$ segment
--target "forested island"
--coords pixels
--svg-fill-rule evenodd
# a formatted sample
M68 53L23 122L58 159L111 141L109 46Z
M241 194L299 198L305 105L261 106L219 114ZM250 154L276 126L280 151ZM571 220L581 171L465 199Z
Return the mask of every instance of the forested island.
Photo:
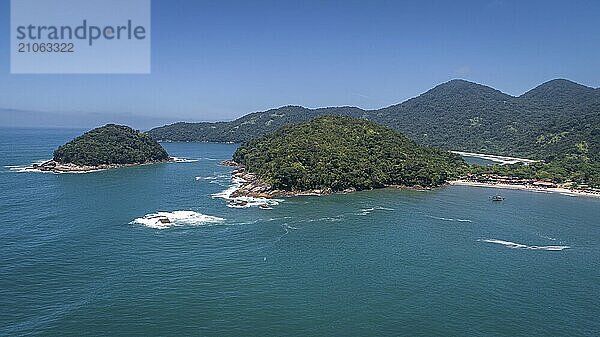
M546 178L561 182L572 182L578 186L600 187L600 89L595 89L562 79L556 79L545 83L517 97L508 95L490 87L462 80L454 80L441 84L417 97L396 105L376 110L365 110L354 107L336 107L316 109L309 109L297 106L290 106L249 114L234 121L213 123L178 123L150 130L149 134L155 139L166 141L201 141L242 143L273 132L283 126L302 123L323 115L336 115L367 119L395 129L421 144L442 149L521 157L540 160L538 164L487 167L481 168L481 172L535 178Z
M302 124L284 127L273 133L244 144L234 153L233 160L242 167L233 174L244 181L236 195L260 197L285 196L303 194L322 194L381 188L391 186L427 188L443 185L448 181L457 178L461 169L465 165L460 156L444 151L419 145L393 129L368 121L354 118L337 116L324 116Z
M33 168L43 171L62 172L81 172L120 167L167 162L172 161L165 149L148 135L126 126L109 124L89 131L56 149L52 160L38 165L34 164Z

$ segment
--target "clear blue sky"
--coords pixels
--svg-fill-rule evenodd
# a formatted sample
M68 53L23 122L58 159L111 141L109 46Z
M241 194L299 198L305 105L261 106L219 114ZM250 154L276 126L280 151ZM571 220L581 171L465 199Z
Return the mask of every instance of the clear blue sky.
M312 107L351 105L366 108L379 108L406 100L450 79L462 78L491 86L510 94L518 95L545 81L555 78L565 78L594 87L600 86L600 1L519 1L497 0L461 1L250 1L153 0L152 17L152 75L10 75L8 23L0 28L0 108L65 112L126 113L149 117L191 120L228 120L250 112L291 104ZM0 22L8 22L10 13L8 0L0 1Z

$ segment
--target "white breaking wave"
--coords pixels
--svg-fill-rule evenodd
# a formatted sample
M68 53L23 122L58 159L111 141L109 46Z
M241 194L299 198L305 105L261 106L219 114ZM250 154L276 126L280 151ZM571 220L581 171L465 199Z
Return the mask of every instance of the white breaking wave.
M160 212L148 214L143 217L134 220L129 224L137 224L156 229L166 229L171 227L184 226L196 226L206 224L220 223L226 220L222 218L203 214L192 211L175 211L171 212Z
M265 221L268 221L269 222L281 220L292 219L292 217L288 216L283 216L285 217L274 218L270 218Z
M360 210L360 213L355 213L355 215L362 215L362 216L371 214L374 211L394 211L394 209L392 208L390 208L378 206L379 207L364 208Z
M430 216L428 215L427 217L435 219L444 221L459 222L467 222L472 223L472 220L466 219L460 219L450 218L440 217Z
M51 159L42 159L44 160L40 160L36 161L29 165L9 165L4 167L10 170L9 171L20 173L52 173L54 172L47 171L43 171L38 169L34 169L32 165L40 165L50 160Z
M227 200L231 200L233 199L231 196L241 185L244 181L243 179L236 177L235 176L232 180L233 184L226 189L220 192L212 194L213 199L214 198L222 198Z
M516 243L508 241L493 239L481 239L477 241L483 242L503 245L509 248L514 249L542 250L549 251L560 251L571 248L570 246L560 246L556 245L544 246L539 246Z
M244 197L232 197L232 195L241 185L244 181L244 179L235 176L232 180L233 184L223 191L211 195L214 198L221 198L229 201L228 207L233 208L246 208L262 206L268 206L263 209L270 209L270 206L274 206L279 205L279 203L283 201L282 199L270 199L264 198Z
M174 162L181 163L186 163L197 162L200 160L196 159L184 158L175 157L171 157Z
M281 225L283 226L282 227L287 230L296 230L299 228L291 226L290 225L286 223Z
M244 208L257 207L262 206L262 209L266 209L268 210L273 208L270 206L274 206L279 205L279 203L284 200L278 199L257 198L249 197L238 197L234 198L225 198L231 202L226 207L235 208Z
M360 210L360 213L357 214L362 215L367 215L371 213L371 212L375 210L375 208L365 208Z
M100 169L81 171L70 171L58 172L46 170L42 170L35 168L33 168L33 164L26 166L4 166L9 169L9 171L17 173L36 173L53 174L57 175L62 174L84 174L104 171L107 169ZM42 164L40 163L33 163L36 164Z
M195 177L196 182L197 181L204 180L211 181L208 183L212 183L216 180L229 178L228 177L230 176L226 175L218 175L214 176L210 176L206 177L199 176Z
M338 222L344 220L342 219L343 215L339 215L339 216L326 217L315 219L309 219L305 221L307 222Z
M6 166L9 170L10 171L18 173L52 173L54 172L47 171L43 171L38 169L34 169L30 166L12 166L10 167Z
M60 174L84 174L98 172L107 170L106 168L81 171L71 171L57 172L46 170L41 170L32 167L35 165L41 165L51 160L49 159L45 159L34 162L29 165L13 165L3 166L13 172L20 173L37 173ZM199 160L193 159L171 157L174 162L181 163L197 162Z

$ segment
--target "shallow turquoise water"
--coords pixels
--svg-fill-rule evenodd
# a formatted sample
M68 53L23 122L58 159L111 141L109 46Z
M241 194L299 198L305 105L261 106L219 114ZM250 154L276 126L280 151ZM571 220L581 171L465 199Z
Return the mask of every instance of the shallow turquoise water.
M172 155L199 160L195 162L148 166L84 174L15 173L4 166L23 165L51 157L52 149L79 134L82 130L36 130L0 129L0 274L0 335L206 335L211 336L262 335L291 336L322 335L357 336L405 335L511 335L596 336L600 334L600 200L531 192L502 190L504 203L492 203L487 198L500 190L455 186L427 192L384 190L332 196L288 199L270 210L228 208L225 200L210 196L229 187L229 168L218 166L219 160L229 159L236 145L183 143L163 144ZM196 223L159 230L130 222L148 213L186 210L226 219L215 223ZM499 240L526 245L521 249L483 240ZM569 246L561 251L542 250L551 246Z

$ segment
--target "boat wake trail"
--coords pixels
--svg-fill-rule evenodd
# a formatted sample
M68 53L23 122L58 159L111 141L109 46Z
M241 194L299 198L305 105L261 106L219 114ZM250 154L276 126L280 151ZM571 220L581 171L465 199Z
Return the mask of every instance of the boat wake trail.
M558 239L549 236L543 235L538 235L542 238L553 241L555 241Z
M394 209L392 208L383 207L377 206L379 207L364 208L359 211L359 213L355 213L355 215L359 215L363 216L368 215L375 211L394 211Z
M296 230L299 228L291 226L287 223L285 223L280 226L284 229L285 232L276 239L273 243L273 245L278 243L282 240L284 236L288 235L290 232L290 230Z
M570 246L560 246L556 245L544 246L539 246L522 244L508 241L493 239L481 239L477 241L483 242L502 245L508 248L515 249L537 250L552 251L560 251L571 248Z
M285 231L286 235L287 234L289 233L289 230L296 230L299 228L291 226L290 225L286 223L281 226Z
M471 223L474 221L467 219L458 219L452 218L438 217L427 215L427 217L434 219L440 220L442 221L459 222L467 222Z
M340 215L336 216L325 217L314 219L308 219L304 221L306 222L339 222L343 220L344 215Z

